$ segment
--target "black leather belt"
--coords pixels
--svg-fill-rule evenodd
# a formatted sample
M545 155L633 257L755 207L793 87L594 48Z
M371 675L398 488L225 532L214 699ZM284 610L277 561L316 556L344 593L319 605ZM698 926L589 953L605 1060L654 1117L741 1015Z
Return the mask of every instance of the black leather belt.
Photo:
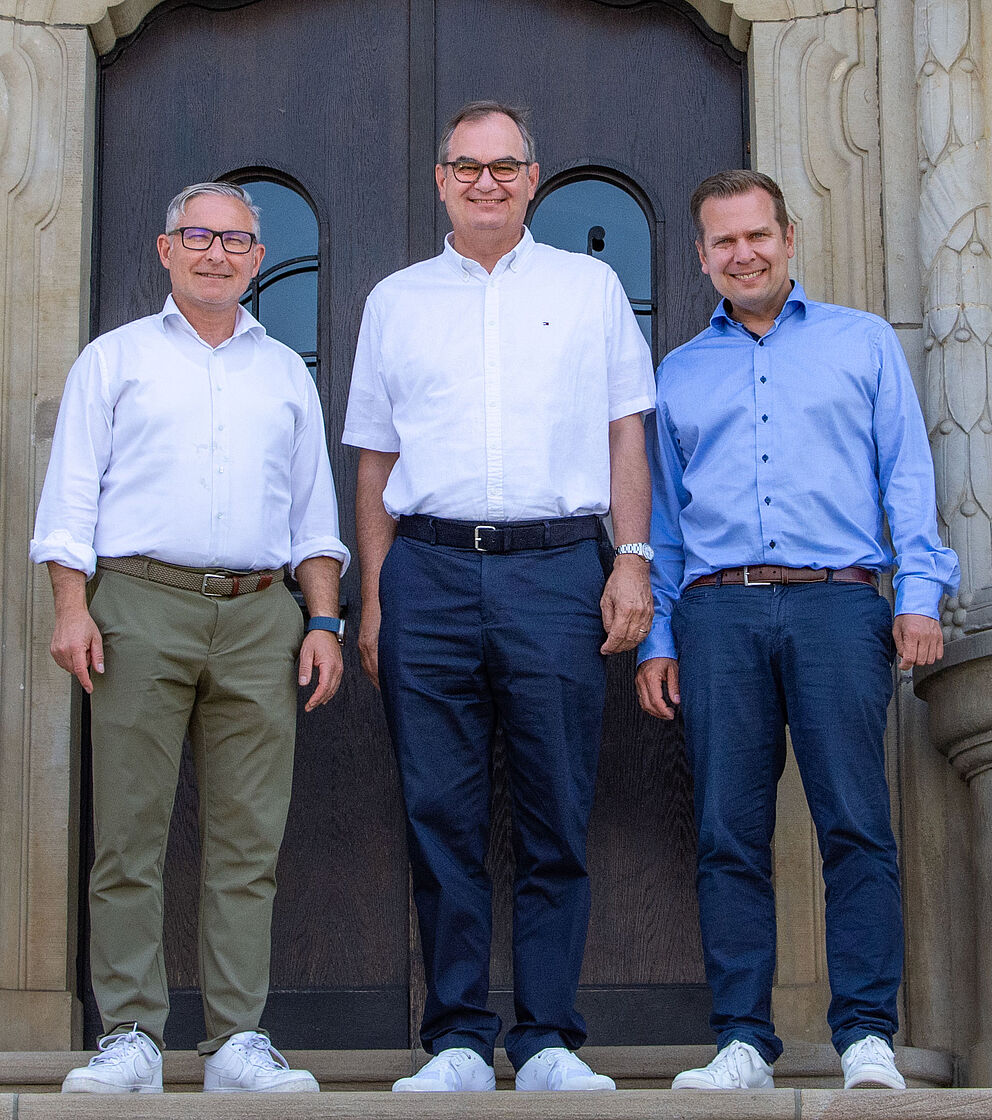
M511 522L472 522L439 518L426 515L404 515L399 518L398 535L426 543L486 553L504 553L523 550L544 549L566 546L586 539L598 539L602 530L600 518L595 515Z

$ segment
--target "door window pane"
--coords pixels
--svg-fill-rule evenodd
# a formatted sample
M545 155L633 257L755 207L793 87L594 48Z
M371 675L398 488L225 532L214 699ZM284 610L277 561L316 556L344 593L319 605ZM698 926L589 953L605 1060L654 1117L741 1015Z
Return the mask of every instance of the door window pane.
M535 240L571 251L589 254L603 260L617 272L646 339L652 346L652 319L654 311L651 259L651 234L647 218L640 204L630 193L613 183L591 178L566 183L555 189L540 202L531 217L530 228Z
M266 249L260 272L241 301L264 326L270 335L299 352L316 380L317 374L317 312L318 228L315 214L305 199L290 187L267 180L249 180L241 182L261 211L262 241Z

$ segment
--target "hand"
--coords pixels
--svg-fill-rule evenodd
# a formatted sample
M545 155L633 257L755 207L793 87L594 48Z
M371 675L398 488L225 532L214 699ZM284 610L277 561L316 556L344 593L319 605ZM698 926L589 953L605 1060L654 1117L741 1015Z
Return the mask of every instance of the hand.
M375 688L379 690L378 667L378 642L381 619L381 611L378 600L363 602L358 639L358 645L361 663L364 672Z
M639 556L618 556L613 571L604 589L600 602L604 628L607 632L607 638L599 652L609 655L631 649L638 645L650 631L653 614L653 603L649 580L649 565Z
M92 694L93 686L88 670L92 668L96 673L104 674L104 655L101 634L89 612L84 607L68 611L57 611L55 627L50 647L51 655L59 666L76 677L87 694Z
M659 657L647 660L641 663L636 672L635 682L639 701L642 709L658 718L669 720L675 717L675 706L680 702L679 685L679 671L677 659ZM664 692L667 687L667 701Z
M305 707L305 711L309 712L329 701L337 691L343 675L343 662L341 646L334 634L328 631L315 630L306 634L300 653L298 682L300 686L306 686L310 683L315 667L318 674L317 684Z
M899 670L909 670L915 665L930 665L943 656L943 637L939 622L931 617L917 614L900 614L895 617L893 628L893 635L899 660Z

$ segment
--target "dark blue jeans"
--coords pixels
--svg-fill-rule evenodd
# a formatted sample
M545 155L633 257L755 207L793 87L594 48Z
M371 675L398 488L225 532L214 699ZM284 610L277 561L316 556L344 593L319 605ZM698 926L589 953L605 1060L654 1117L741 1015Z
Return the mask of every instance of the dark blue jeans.
M771 993L775 963L776 930L770 847L775 823L776 787L784 767L787 723L824 863L827 957L832 996L828 1018L837 1052L870 1033L890 1040L897 1027L897 992L904 958L900 887L885 770L883 739L887 705L892 693L892 619L889 604L868 585L832 583L757 587L730 586L689 589L676 604L672 621L679 655L687 748L694 778L698 850L697 884L706 975L713 994L712 1025L721 1048L734 1039L753 1045L771 1063L783 1050L771 1021Z
M397 538L380 574L381 625L378 666L386 715L397 757L408 820L408 844L424 955L427 995L421 1038L428 1052L466 1045L491 1062L501 1020L487 1008L491 931L491 884L485 868L489 829L491 739L498 719L504 730L512 812L515 861L513 944L516 1024L505 1035L506 1052L516 1069L545 1046L579 1047L585 1040L585 1024L574 1007L591 903L586 865L586 839L598 760L605 682L599 600L605 579L595 540L550 550L491 555Z

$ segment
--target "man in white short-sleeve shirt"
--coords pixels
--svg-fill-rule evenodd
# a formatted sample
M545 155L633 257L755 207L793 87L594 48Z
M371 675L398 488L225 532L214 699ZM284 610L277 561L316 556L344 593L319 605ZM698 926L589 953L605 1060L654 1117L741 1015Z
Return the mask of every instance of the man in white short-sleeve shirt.
M208 182L187 188L173 199L156 246L173 288L162 312L127 324L89 343L69 373L31 547L32 560L48 563L56 601L52 655L91 695L95 858L90 878L91 972L105 1033L98 1056L66 1077L62 1092L162 1092L161 1045L169 1004L162 940L162 868L185 733L189 725L199 788L202 858L199 943L200 982L208 1038L202 1044L205 1091L318 1091L316 1080L305 1070L291 1070L258 1026L268 992L271 920L277 859L290 802L298 688L317 677L306 710L328 702L342 678L337 584L349 553L338 537L336 502L318 396L305 364L238 304L263 258L257 210L242 187ZM296 575L310 612L305 639L302 614L283 582L284 566Z
M650 353L615 273L600 261L537 244L522 222L539 180L533 140L519 111L490 101L465 106L443 131L435 179L453 228L440 255L385 278L369 296L360 334L343 440L361 448L356 508L363 600L359 646L365 671L380 686L402 780L427 983L422 1042L433 1057L416 1075L396 1082L394 1091L493 1089L493 1050L501 1020L487 1008L491 928L491 886L484 866L489 832L490 745L497 722L505 735L516 861L513 947L516 1021L504 1039L519 1089L613 1089L610 1078L592 1072L573 1052L585 1040L585 1026L574 1006L590 908L585 848L601 735L606 655L635 647L651 626L647 538L651 497L641 414L653 407ZM615 562L600 519L610 512L617 546Z

